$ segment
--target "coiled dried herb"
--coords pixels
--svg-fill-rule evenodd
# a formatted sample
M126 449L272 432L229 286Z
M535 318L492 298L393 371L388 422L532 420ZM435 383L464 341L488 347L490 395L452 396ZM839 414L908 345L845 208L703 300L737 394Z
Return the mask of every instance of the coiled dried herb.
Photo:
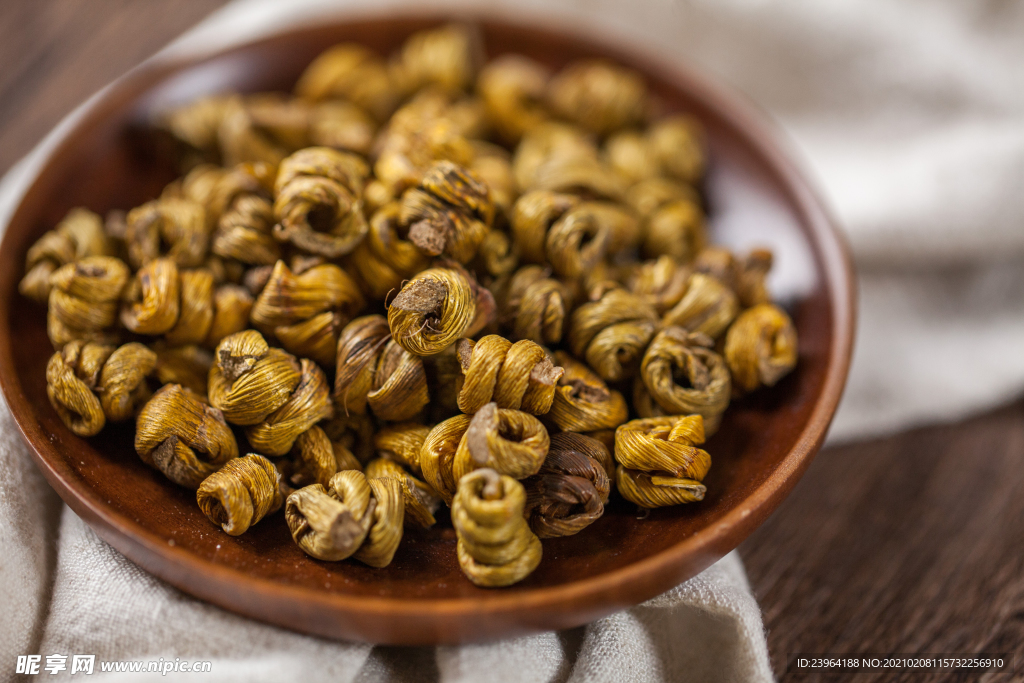
M243 164L227 172L217 181L213 191L214 196L207 206L207 214L216 213L217 223L211 239L211 251L216 255L248 265L273 265L281 256L280 244L274 238L272 232L275 223L271 188L266 187L264 178L270 171L265 165Z
M300 434L304 433L319 421L333 416L333 406L331 402L329 386L322 370L314 363L308 359L300 359L300 380L285 403L268 415L259 423L249 427L245 430L247 438L252 446L262 453L273 456L281 456L289 452Z
M178 321L180 310L180 292L181 282L178 268L173 260L166 258L159 258L149 262L140 268L126 290L121 311L121 322L128 330L137 334L150 335L159 335L170 331Z
M470 336L484 326L494 314L493 297L473 281L469 275L460 269L447 267L427 269L418 274L405 285L388 307L388 322L394 340L411 353L422 356L432 355L441 352L461 337Z
M538 419L522 411L501 409L494 403L488 403L474 415L459 443L452 466L452 475L457 482L468 472L485 467L518 480L536 473L547 455L549 446L549 437L546 429Z
M165 385L144 405L136 420L135 449L145 463L158 469L171 481L185 487L195 489L211 474L238 455L237 444L220 411L204 403L200 397L178 385Z
M209 350L193 345L178 347L168 347L163 344L153 346L153 350L156 354L156 364L153 372L160 384L179 384L200 396L207 396L208 392L207 382L210 369L213 362L213 355Z
M335 258L351 252L365 236L368 228L362 209L361 195L369 170L364 161L356 155L324 147L310 147L299 151L282 161L275 184L274 214L278 221L273 233L276 239L290 243L307 252L331 258Z
M501 56L487 64L481 71L477 81L477 90L486 106L488 115L502 139L508 143L517 143L523 134L544 122L550 116L542 102L550 75L544 66L527 57L509 54Z
M622 394L607 387L603 380L585 365L561 350L554 353L555 362L565 370L556 390L555 397L548 417L559 429L570 432L589 432L605 429L613 429L627 420L628 408Z
M649 107L647 89L642 77L635 71L601 60L580 60L567 66L552 79L548 89L548 103L556 113L598 134L606 134L622 128L640 123L645 119Z
M267 515L281 508L283 500L278 484L279 474L273 463L257 453L244 456L229 460L221 468L204 479L197 489L197 501L200 508L210 521L219 526L229 535L239 536Z
M665 313L662 319L663 325L683 327L692 332L705 334L714 339L722 335L732 322L739 310L737 298L731 289L713 276L695 272L687 280L686 292L678 303Z
M759 304L741 313L729 329L725 340L724 353L735 389L744 392L753 391L762 386L773 386L796 366L798 354L798 347L796 330L789 316L781 309L771 304Z
M700 415L682 417L674 416L635 420L618 427L615 437L615 458L619 465L616 475L617 486L623 497L643 507L656 507L686 503L702 500L706 489L701 483L711 465L710 456L697 446L704 442L704 424Z
M642 299L624 289L616 287L604 292L599 299L579 306L571 316L568 337L569 347L576 356L585 358L587 362L603 379L614 381L631 377L638 371L644 352L659 326L656 310Z
M680 265L676 260L668 256L663 256L655 260L641 263L629 274L628 289L640 297L660 314L674 307L686 293L690 272L688 268Z
M374 446L381 457L397 462L416 475L421 474L420 455L423 444L431 430L428 426L408 422L383 426L374 436Z
M341 99L350 101L370 113L379 121L385 121L398 103L399 96L392 84L385 62L363 46L352 43L342 43L326 50L309 64L297 82L295 91L299 96L312 100Z
M605 463L612 460L607 448L599 441L584 435L564 432L551 436L549 452L539 472L523 481L527 496L525 510L531 529L540 538L547 538L574 535L592 523L602 515L611 491L611 484Z
M568 317L571 311L572 303L568 288L561 282L551 277L544 267L536 265L522 266L512 277L508 288L505 304L502 308L506 328L510 330L509 338L518 340L527 339L539 344L556 344L561 341Z
M467 339L459 340L456 347L464 378L458 398L458 408L468 414L475 413L494 400L499 408L519 410L536 415L546 414L551 407L557 382L562 375L562 369L554 366L544 349L532 341L524 340L513 343L498 335L488 335L476 342Z
M470 26L459 24L449 24L437 29L421 31L410 36L392 62L390 76L401 92L410 93L429 85L438 86L450 91L464 91L472 84L480 58L479 40Z
M472 259L493 223L494 209L488 185L472 172L449 161L436 161L424 174L418 187L408 190L401 199L401 221L409 226L408 239L422 251L431 256L446 255L461 263L466 263Z
M119 302L130 275L128 267L117 258L105 256L90 256L60 267L50 277L50 285L47 324L48 335L56 350L72 340L80 339L111 344L118 337L112 329L117 320Z
M335 362L339 330L364 307L365 301L356 282L341 268L332 264L317 265L296 274L282 261L278 261L253 306L250 316L251 323L258 329L277 338L284 348L297 355L310 358L327 367L332 367Z
M768 291L766 280L773 263L773 253L766 249L754 249L746 257L738 258L727 249L712 246L701 251L694 263L695 270L713 276L720 282L727 284L736 295L741 306L745 308L764 303L770 303L770 295Z
M127 216L127 228L125 239L128 249L129 262L134 268L139 268L163 256L170 259L177 265L185 268L202 266L207 254L210 238L204 207L197 202L183 198L166 197L151 201L130 211ZM162 249L162 245L169 245L165 253Z
M419 464L424 480L439 494L446 504L450 505L457 489L458 481L453 472L456 453L473 417L466 415L457 415L434 426L423 441L419 458Z
M396 462L383 458L378 458L369 462L365 469L366 476L371 479L388 477L396 480L400 483L404 502L404 523L408 526L415 526L423 528L428 528L434 525L436 521L434 514L441 504L441 499L429 485L408 473Z
M51 289L50 277L58 268L90 256L113 256L113 248L105 232L103 221L98 215L84 208L72 208L54 229L45 233L29 249L26 256L26 272L19 284L20 293L40 303L46 303Z
M523 515L527 496L522 484L508 476L503 476L490 469L480 469L459 480L458 492L452 504L452 519L458 538L457 553L461 569L474 584L484 587L498 587L510 585L523 579L533 571L541 560L542 548L540 541L530 529Z
M383 204L372 216L366 238L356 249L349 260L350 265L360 277L374 298L381 299L400 288L403 281L423 270L429 265L429 257L408 239L409 228L400 220L402 208L397 202L390 201Z
M299 361L282 350L270 347L260 333L254 330L247 330L227 337L218 344L208 382L210 404L222 412L226 420L236 425L255 425L264 421L269 415L288 402L303 376Z
M640 379L635 385L634 407L642 417L701 414L709 433L716 431L729 402L731 387L730 373L724 359L712 350L713 341L701 333L690 333L679 327L668 327L659 333L651 343L643 359Z
M289 453L280 462L279 467L283 479L289 487L300 487L315 483L327 486L332 476L341 469L362 469L351 454L340 453L341 457L340 463L335 448L326 433L319 426L313 426L297 436ZM347 466L339 468L339 464Z

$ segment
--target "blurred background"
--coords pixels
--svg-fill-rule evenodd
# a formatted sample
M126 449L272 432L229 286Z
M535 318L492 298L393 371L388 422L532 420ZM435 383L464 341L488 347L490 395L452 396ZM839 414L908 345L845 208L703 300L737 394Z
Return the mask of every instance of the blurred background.
M830 441L791 496L739 550L763 613L774 670L782 676L789 652L1013 652L1024 662L1024 362L1024 5L1010 1L885 2L878 0L810 6L797 2L649 0L630 4L631 23L611 0L567 3L525 2L588 30L604 30L675 59L685 59L736 87L780 123L847 231L861 276L861 314L854 370ZM221 0L2 0L0 11L0 170L4 173L80 103L226 3Z

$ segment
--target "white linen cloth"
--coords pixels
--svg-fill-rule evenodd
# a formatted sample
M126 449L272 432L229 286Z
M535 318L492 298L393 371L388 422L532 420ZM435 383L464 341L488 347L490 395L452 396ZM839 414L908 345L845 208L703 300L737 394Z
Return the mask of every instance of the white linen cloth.
M634 0L499 0L486 6L521 20L533 16L628 41L657 56L693 62L745 92L779 121L808 158L847 233L861 271L861 311L856 356L846 396L831 435L837 440L873 435L929 421L956 418L1009 399L1024 387L1024 268L1024 193L1019 191L1024 165L1024 3L992 0L864 0L811 4L792 0ZM56 498L35 469L4 405L0 414L0 603L8 608L0 628L0 670L9 675L18 654L95 653L99 660L148 659L213 660L214 680L307 681L441 680L446 681L763 681L772 679L759 612L736 553L659 598L578 629L477 646L401 649L328 642L253 622L190 598L142 571L105 544ZM410 5L392 0L236 0L168 47L157 58L215 50L324 14L371 12ZM46 156L76 118L75 112L0 182L0 226L5 222ZM440 6L454 9L479 7L479 0L454 0Z

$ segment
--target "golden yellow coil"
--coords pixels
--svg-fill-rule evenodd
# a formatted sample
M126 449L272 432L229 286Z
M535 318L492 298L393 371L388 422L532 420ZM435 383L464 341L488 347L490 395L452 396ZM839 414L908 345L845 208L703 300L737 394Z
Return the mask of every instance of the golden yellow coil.
M409 422L386 425L374 434L374 445L377 453L382 457L399 463L410 470L415 475L421 475L420 454L424 441L431 430L429 426Z
M431 487L407 472L396 462L383 458L377 458L366 464L365 471L366 476L372 480L376 478L390 478L399 481L404 499L404 523L408 526L416 526L422 528L429 528L437 522L433 514L441 504L441 499Z
M536 61L520 55L507 54L490 61L481 71L477 81L477 90L498 133L504 141L510 144L516 144L524 133L540 124L550 116L541 102L550 76L548 70Z
M540 265L526 265L515 272L510 281L503 314L511 339L527 339L539 344L556 344L561 341L567 318L571 311L572 303L568 288L557 280L548 276L548 272Z
M723 358L712 350L712 341L704 335L687 333L684 328L670 327L659 333L651 343L644 357L633 406L642 417L653 417L663 415L702 415L709 433L714 433L729 403L731 388L730 373Z
M702 481L711 465L710 456L703 450L696 447L705 441L703 418L699 415L683 416L670 416L633 420L618 427L615 434L615 460L625 467L636 470L665 472L677 477Z
M705 334L715 339L722 335L735 318L739 310L737 298L732 290L726 285L712 276L698 272L691 274L687 282L686 292L678 303L665 313L662 319L663 325L684 327L691 332Z
M604 292L599 299L579 306L571 316L568 337L569 347L577 357L585 358L590 366L603 379L614 381L632 376L638 371L645 349L659 326L656 310L639 297L622 288L616 287Z
M231 459L218 470L204 479L197 489L197 501L201 510L213 523L219 525L228 535L239 536L268 514L280 509L283 500L278 484L278 472L270 461L258 454L250 454L245 456Z
M453 268L431 268L418 274L405 285L388 307L388 321L393 339L412 354L423 356L439 353L467 333L477 316L477 295L467 275Z
M536 415L546 414L552 406L556 384L562 375L562 369L554 366L544 349L532 341L524 340L513 343L498 335L488 335L475 342L468 339L459 340L456 350L464 376L458 399L458 408L469 415L476 412L493 400L499 408L519 410Z
M559 428L571 432L589 432L605 429L613 429L627 420L628 408L621 392L609 389L601 378L566 352L558 351L554 353L555 361L565 371L556 388L555 398L547 417Z
M246 436L253 448L267 455L276 456L284 455L290 451L299 435L305 432L318 422L333 416L333 406L330 399L329 385L323 372L315 363L308 359L300 359L300 380L285 403L271 413L259 423L245 429Z
M207 396L208 392L207 384L210 368L213 362L213 354L207 349L193 345L178 347L168 347L164 344L153 344L153 350L156 354L155 376L160 384L179 384L201 396Z
M600 441L584 435L563 432L551 436L549 452L539 472L523 481L527 496L525 511L531 528L539 538L546 538L573 535L592 523L602 515L610 493L611 483L604 463L612 459L606 448Z
M604 135L625 127L641 123L647 116L649 105L647 88L642 76L633 70L604 61L595 59L574 61L556 74L549 84L547 95L547 102L555 112L595 133Z
M336 453L334 446L324 431L319 426L313 426L296 437L294 444L287 456L280 461L278 466L284 482L290 487L300 487L315 483L327 486L332 476L341 469L361 469L350 453Z
M407 94L429 85L435 85L450 91L464 91L472 84L480 58L479 38L469 26L460 24L449 24L436 29L420 31L409 37L391 63L390 73L392 81L400 91Z
M488 403L474 415L458 445L452 465L452 478L457 482L466 474L479 468L489 468L515 479L521 479L536 473L547 455L549 447L549 436L547 430L537 418L519 410L499 409L495 403Z
M116 341L116 333L111 329L117 321L119 302L130 276L129 268L117 258L105 256L89 256L60 267L49 278L47 325L48 336L56 349L75 339L109 343Z
M84 208L72 208L54 229L46 232L29 249L26 256L26 272L19 284L20 293L40 303L46 303L51 289L50 276L60 267L90 256L113 256L113 249L104 229L103 220L96 214Z
M127 230L125 236L130 264L135 268L140 268L154 260L163 257L170 259L177 265L185 268L201 266L207 256L210 234L204 207L199 203L186 198L166 197L148 202L131 210L127 216ZM168 245L165 252L162 245Z
M725 340L724 355L732 376L733 385L741 391L750 392L761 386L773 386L796 366L798 355L798 346L796 329L786 312L771 304L759 304L743 312L730 327Z
M424 481L434 489L449 506L456 491L458 482L453 473L454 463L459 446L469 427L472 417L467 415L457 415L435 425L427 435L422 444L419 462Z
M208 476L238 454L238 448L233 434L218 410L205 404L200 397L177 385L165 385L144 405L136 420L135 449L143 461L159 470L172 481L182 486L195 489Z
M687 266L682 266L670 256L661 256L655 260L643 262L635 267L629 275L627 285L629 290L643 300L661 314L675 306L686 293L690 272Z
M348 264L361 278L374 298L383 299L393 290L397 291L401 286L403 280L411 277L428 266L429 259L408 237L408 226L401 222L401 205L393 201L385 202L371 217L367 236L348 259Z
M530 529L523 515L526 497L523 485L510 477L500 475L491 469L480 469L459 480L458 492L452 504L452 519L458 539L457 553L461 569L474 584L484 587L497 587L510 585L523 579L533 571L541 560L542 548L540 541Z
M158 335L170 331L177 322L180 312L180 278L178 268L174 261L168 258L158 258L148 262L139 269L135 277L129 285L121 312L121 321L128 330L137 334Z
M295 91L299 96L312 100L338 99L347 100L364 109L380 121L386 120L398 102L399 96L391 82L386 65L382 59L363 46L355 43L341 43L324 51L305 68L295 87Z
M255 425L261 422L290 399L302 376L302 370L299 363L294 357L279 349L269 347L262 335L254 330L247 330L227 337L218 344L208 382L210 404L222 411L228 422L240 425Z
M695 480L668 476L628 469L620 465L616 470L616 488L624 498L642 507L651 508L676 505L702 501L706 493L706 486Z

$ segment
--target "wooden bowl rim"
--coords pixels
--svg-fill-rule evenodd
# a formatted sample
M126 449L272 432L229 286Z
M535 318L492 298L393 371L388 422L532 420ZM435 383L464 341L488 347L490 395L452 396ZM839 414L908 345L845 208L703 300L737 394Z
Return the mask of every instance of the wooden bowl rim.
M22 435L46 479L69 507L126 557L182 590L231 610L273 623L272 616L236 606L220 592L243 578L248 589L276 600L288 598L315 610L327 606L344 613L378 617L437 620L438 616L515 613L542 607L548 612L586 600L599 607L591 613L599 616L658 595L678 583L679 567L687 563L700 571L729 552L760 525L795 485L821 445L840 400L851 360L855 328L856 292L854 269L846 242L808 179L802 173L778 129L753 104L687 67L647 53L636 45L594 32L570 30L555 21L511 19L503 13L475 12L468 20L526 30L597 47L606 54L625 55L643 73L660 77L699 100L729 126L749 152L760 159L779 182L795 210L823 274L832 313L833 327L825 377L818 401L792 449L763 483L716 523L658 553L602 575L563 584L508 594L497 590L477 597L406 599L319 592L258 577L197 557L113 510L88 488L79 489L68 477L69 470L59 457L53 457L51 441L34 418L34 410L22 391L14 364L9 298L0 296L0 386ZM228 56L257 48L291 36L366 21L450 20L450 15L397 12L387 14L359 13L291 27L226 49L148 61L125 74L92 99L50 153L7 224L18 222L29 196L42 191L42 180L59 169L75 137L87 134L109 115L179 72ZM16 296L22 264L6 233L0 248L1 289ZM198 586L187 579L205 575L210 582ZM308 631L296 622L281 625Z

